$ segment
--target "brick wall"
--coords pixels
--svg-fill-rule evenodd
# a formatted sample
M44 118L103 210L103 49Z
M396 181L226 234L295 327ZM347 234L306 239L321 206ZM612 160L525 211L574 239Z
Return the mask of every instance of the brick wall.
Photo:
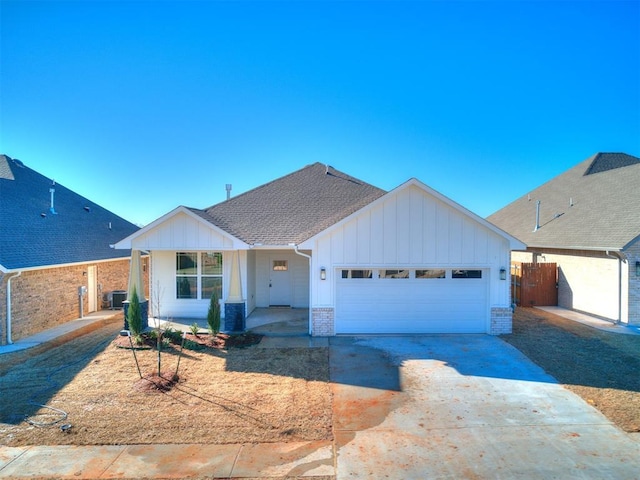
M335 336L334 319L334 308L312 308L312 336Z
M640 325L640 277L636 273L636 262L640 262L640 238L636 242L629 246L625 251L628 261L628 323L631 325Z
M491 307L491 319L490 334L495 335L508 334L512 333L512 309L509 307Z
M556 263L558 267L558 306L569 309L580 311L617 322L619 315L619 292L618 259L606 256L605 252L580 250L541 249L533 253L533 261L540 263Z
M113 290L126 290L128 281L129 267L129 257L121 260L27 271L11 280L12 304L12 339L15 341L80 317L80 307L77 287L87 284L86 272L89 265L96 265L99 300L97 307L101 308L101 293ZM7 274L0 282L0 344L6 344L6 300ZM83 311L88 312L88 299L85 295Z
M633 325L640 325L640 278L636 273L635 263L640 260L640 239L624 250L623 255L627 260L622 263L622 312L619 312L619 261L603 252L580 250L544 249L538 252L521 255L513 251L512 258L526 262L526 255L532 255L539 262L557 262L559 269L558 290L558 305L565 308L581 311L613 321L619 321Z

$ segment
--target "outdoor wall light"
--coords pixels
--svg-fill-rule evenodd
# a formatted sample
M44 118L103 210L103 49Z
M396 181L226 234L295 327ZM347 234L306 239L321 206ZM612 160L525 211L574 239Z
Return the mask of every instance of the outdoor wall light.
M501 268L499 272L500 274L500 280L506 280L506 270L505 268Z
M636 276L640 276L640 261L636 261L635 265L636 269Z
M326 280L326 269L323 267L321 267L320 270L320 279L322 280Z

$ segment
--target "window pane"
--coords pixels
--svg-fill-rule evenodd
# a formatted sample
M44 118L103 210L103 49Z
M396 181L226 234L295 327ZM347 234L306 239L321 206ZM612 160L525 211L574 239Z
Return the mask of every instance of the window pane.
M480 270L453 270L452 274L452 278L481 278L482 276L482 271Z
M218 299L222 299L222 277L202 277L202 299L210 299L215 291L217 295Z
M176 278L176 290L178 299L197 299L197 277L193 276L182 276Z
M447 272L443 269L431 269L429 270L416 270L416 278L426 279L431 278L445 278Z
M273 270L276 271L287 271L288 269L288 265L286 260L274 260L273 263Z
M351 278L352 279L361 279L363 278L368 279L372 279L372 270L342 270L341 275L343 279Z
M222 275L222 254L218 252L206 252L202 254L202 275Z
M197 273L197 253L192 253L178 252L176 258L176 273L179 275L193 275Z
M380 278L409 278L409 270L380 270Z

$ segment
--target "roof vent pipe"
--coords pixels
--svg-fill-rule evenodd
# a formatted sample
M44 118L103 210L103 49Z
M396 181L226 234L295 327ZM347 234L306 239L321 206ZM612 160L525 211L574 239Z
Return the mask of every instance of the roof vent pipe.
M50 209L49 209L52 214L57 214L57 213L54 208L54 196L55 190L52 186L49 190L50 194ZM52 184L55 185L55 182Z
M574 204L573 199L574 198L570 197L569 201L569 205L571 208Z
M536 220L535 227L533 231L534 232L536 232L540 227L540 206L541 202L539 199L536 203Z
M226 184L226 199L229 200L231 196L232 184Z

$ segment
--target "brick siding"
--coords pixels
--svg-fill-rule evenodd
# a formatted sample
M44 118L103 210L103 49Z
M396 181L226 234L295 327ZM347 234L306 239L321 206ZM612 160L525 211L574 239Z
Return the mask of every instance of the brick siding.
M26 271L11 280L12 304L12 339L15 341L80 317L78 286L87 285L87 266L96 265L98 290L98 311L102 306L102 294L114 290L127 290L129 267L129 258L119 260ZM7 280L8 274L0 280L0 345L7 343L6 321L6 296ZM83 311L88 313L88 297L84 296ZM143 264L149 260L143 258Z
M335 336L334 319L334 308L312 308L312 336Z
M512 333L512 309L509 307L491 307L491 319L490 334L495 335L508 334Z
M636 262L640 262L640 239L624 250L628 260L628 323L631 325L640 325L640 277L636 272Z

